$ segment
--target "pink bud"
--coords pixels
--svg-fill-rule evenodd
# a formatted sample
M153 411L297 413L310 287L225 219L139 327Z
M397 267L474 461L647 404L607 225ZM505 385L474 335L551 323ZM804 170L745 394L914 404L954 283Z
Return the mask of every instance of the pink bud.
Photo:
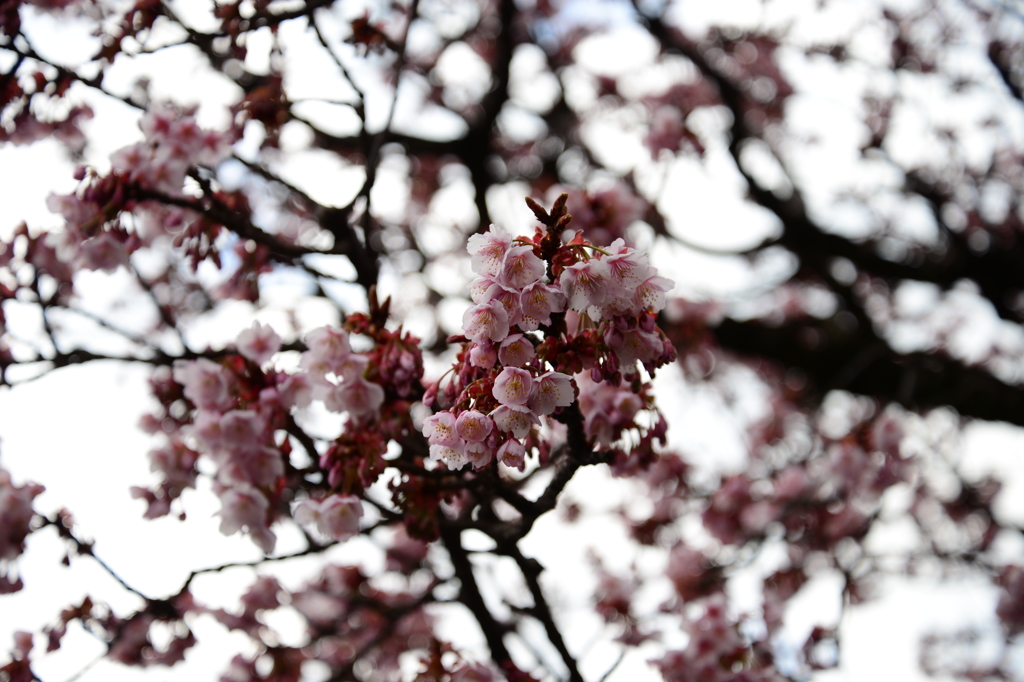
M427 385L422 400L423 404L429 407L433 405L437 397L440 382L432 382Z

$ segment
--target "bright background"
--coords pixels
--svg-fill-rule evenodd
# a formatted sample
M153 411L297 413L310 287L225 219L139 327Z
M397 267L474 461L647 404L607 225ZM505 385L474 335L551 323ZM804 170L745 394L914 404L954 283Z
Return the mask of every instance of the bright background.
M47 487L34 506L46 515L66 506L75 516L78 534L96 539L96 553L139 591L157 597L175 593L192 569L261 557L248 539L218 533L217 504L207 485L182 496L188 519L142 520L143 504L129 498L128 488L152 481L145 453L157 443L135 427L151 401L146 386L149 368L97 361L51 374L0 393L0 461L19 484L30 479ZM631 123L602 109L591 86L594 76L618 77L638 88L658 89L658 75L647 72L655 47L629 25L627 8L619 2L571 2L562 21L605 21L616 28L577 47L580 72L564 76L575 97L594 99L595 113L584 129L613 168L634 170L641 187L665 187L658 200L674 234L701 246L725 250L749 247L772 235L776 226L766 213L742 201L743 187L724 146L710 145L704 160L651 161ZM849 0L816 11L813 0L782 2L682 2L680 11L693 29L726 19L740 26L793 21L793 34L820 41L864 23L853 45L859 60L841 72L783 50L779 57L798 92L788 113L792 124L819 141L794 159L801 178L817 178L816 209L831 209L835 186L884 187L890 180L854 154L863 133L856 107L864 90L893 86L877 79L882 35L871 29L876 4ZM608 518L619 506L644 508L628 482L613 481L603 468L581 469L564 494L589 512L580 525L559 524L557 511L541 520L522 548L549 569L543 579L572 651L585 651L580 666L587 679L597 679L614 664L620 650L602 643L603 626L588 608L594 585L575 571L592 549L615 571L659 575L665 560L608 531ZM919 639L926 632L975 624L995 636L995 588L974 576L923 575L886 581L878 599L849 609L841 621L842 655L838 669L815 675L813 680L924 680L918 666ZM670 442L709 474L740 471L746 461L742 427L764 414L761 389L751 376L735 376L736 404L726 404L718 390L685 381L679 368L669 367L657 379L659 404L671 422ZM140 605L89 558L72 558L70 568L60 565L66 549L50 529L32 535L17 565L27 589L0 599L0 651L16 630L38 631L87 593L123 614ZM977 423L958 433L952 415L940 411L909 422L910 439L945 438L950 457L959 457L969 478L995 472L1006 483L997 507L1004 518L1024 525L1024 435L1018 428ZM713 256L653 237L648 227L636 226L632 235L683 296L740 301L786 276L790 263L786 257L761 259L753 268L736 258ZM0 235L6 236L23 219L35 230L59 226L61 220L44 207L48 193L73 191L72 164L54 141L0 148ZM223 126L226 107L240 95L234 85L206 70L195 52L173 48L119 63L106 82L114 92L127 92L138 75L151 75L153 98L198 103L201 125ZM357 189L362 175L309 146L308 128L288 125L277 171L327 205L344 205ZM227 304L195 326L188 339L192 346L224 346L255 317L282 326L302 289L300 275L286 272L264 280L268 306L258 312L245 303ZM97 112L87 126L85 162L106 170L110 153L139 139L138 111L78 86L74 94ZM252 642L203 615L192 623L200 644L175 668L153 670L147 677L164 680L211 679ZM25 29L43 56L68 64L84 60L97 46L87 23L24 10ZM294 97L346 98L345 85L334 80L300 21L282 25L279 37L296 55L309 48L287 71ZM839 615L839 578L823 572L794 599L788 624L793 643L800 642L814 624L833 625ZM429 242L456 248L475 219L468 179L455 177L441 196ZM297 588L326 560L381 566L381 552L361 537L316 557L266 565L258 571L279 576L286 587ZM61 650L38 660L33 667L46 682L71 680L104 651L103 645L73 624ZM394 121L395 130L458 134L460 123L422 105L422 90L403 80ZM98 313L116 311L131 283L123 271L109 275L82 272L75 281L83 306ZM380 284L410 328L430 335L432 319L419 317L421 286L400 268L389 268ZM192 591L203 605L232 609L254 577L250 568L198 577ZM737 609L756 612L758 578L770 574L780 559L771 547L729 586ZM521 201L526 187L511 185L489 197L495 221L522 232L531 219ZM478 652L484 651L482 635L460 609L437 607L445 615L440 635ZM979 94L978 111L947 111L938 95L921 93L922 116L942 114L967 121L1005 103L994 85L992 94ZM544 98L543 80L533 80L528 54L518 75L523 116L507 124L529 132L531 98ZM896 489L885 499L894 519L872 541L897 551L908 542L898 517L907 502ZM643 662L659 650L642 648L624 659L608 682L654 680L659 676ZM403 205L402 170L385 158L374 202ZM912 112L893 123L904 127L895 152L909 158L930 152ZM983 345L998 325L990 311L971 309L973 323L961 335L964 346ZM349 130L344 108L311 102L305 115L329 129ZM76 678L87 681L140 679L140 672L102 661ZM478 557L482 583L518 580L514 568L494 558ZM334 320L325 306L298 299L300 332ZM367 90L369 119L381 126L394 92L380 86ZM204 29L205 1L181 0L171 3L183 18ZM283 616L269 619L284 643L301 643L301 624ZM250 43L246 67L255 72L267 70L269 41ZM27 306L4 305L11 329L36 325ZM474 87L472 61L455 54L449 76ZM467 264L450 261L444 274L456 294L469 277ZM464 294L441 308L449 326L457 327L468 297ZM332 293L352 309L365 305L355 287L340 284ZM299 534L278 526L278 554L302 547ZM1006 556L1024 557L1024 542L1017 537L998 548ZM252 155L259 140L255 132L235 148L240 156ZM927 235L928 226L910 214L903 223L911 233ZM664 579L645 597L653 605L671 589ZM242 177L236 163L222 169L223 182ZM1024 140L1024 118L1019 110L1008 118ZM139 328L153 312L135 305ZM67 320L68 328L88 335L90 327ZM309 680L322 679L325 671L309 666ZM904 343L913 347L918 330L908 330ZM863 227L849 215L850 235ZM724 122L710 118L706 124L712 132ZM322 264L345 272L343 261Z

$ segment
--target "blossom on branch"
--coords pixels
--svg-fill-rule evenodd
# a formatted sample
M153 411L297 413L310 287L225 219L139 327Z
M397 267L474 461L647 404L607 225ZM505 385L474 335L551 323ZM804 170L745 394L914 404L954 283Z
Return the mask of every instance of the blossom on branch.
M325 538L336 541L343 541L359 533L359 520L363 514L361 501L356 496L335 494L321 500L309 499L297 503L292 509L293 519L302 526L313 526L319 534Z

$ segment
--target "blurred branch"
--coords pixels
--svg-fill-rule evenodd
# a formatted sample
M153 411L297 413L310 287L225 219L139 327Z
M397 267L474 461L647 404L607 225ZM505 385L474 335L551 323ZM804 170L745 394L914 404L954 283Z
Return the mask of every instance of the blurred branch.
M100 565L104 570L109 575L126 590L143 599L147 604L155 601L137 589L131 586L112 569L108 564L95 554L94 547L94 542L87 542L78 538L62 517L58 516L57 518L42 517L43 521L42 527L52 526L56 529L60 537L71 542L75 547L76 552L80 555L90 557Z
M461 531L442 521L440 528L442 542L447 550L460 585L459 599L472 613L482 630L494 661L500 669L513 664L503 641L504 634L510 630L510 626L496 620L485 604L473 572L473 567L461 542Z

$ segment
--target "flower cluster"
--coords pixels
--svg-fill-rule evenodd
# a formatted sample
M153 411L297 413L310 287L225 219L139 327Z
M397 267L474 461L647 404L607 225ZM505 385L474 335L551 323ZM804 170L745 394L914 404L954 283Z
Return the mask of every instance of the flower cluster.
M54 249L59 260L78 269L112 271L128 263L128 255L145 243L153 234L163 233L190 218L182 209L167 210L146 199L146 190L180 197L188 170L198 165L215 167L230 151L230 138L223 133L201 129L190 112L182 112L169 108L161 108L145 114L139 122L146 140L121 149L111 155L111 174L103 176L81 167L75 177L83 183L76 192L65 195L51 194L47 200L48 209L66 218L65 230L47 234L47 245ZM139 216L128 225L116 219L121 210L137 210ZM150 212L176 214L148 216Z
M30 523L34 515L32 505L33 499L44 491L43 486L31 483L20 486L14 485L8 472L0 467L0 562L11 562L23 552L25 539L31 531ZM11 581L5 571L0 574L0 594L18 591L21 587L20 579Z
M377 414L384 399L384 390L380 385L367 381L364 377L370 360L364 355L352 352L347 331L322 326L306 335L308 350L302 356L301 365L306 371L313 388L313 397L322 401L329 411L340 413L347 412L354 421L368 421Z
M293 509L293 518L301 525L314 527L321 536L330 540L341 541L356 535L359 531L359 520L362 515L362 506L358 497L351 495L339 495L335 494L321 500L309 499L297 503Z
M386 388L370 379L372 359L382 354L395 354L391 342L366 354L353 352L347 331L325 326L308 332L299 371L290 373L273 370L269 365L283 344L279 335L270 327L256 322L237 336L236 353L214 359L205 357L175 363L171 377L154 380L154 391L165 406L164 413L144 419L144 427L151 432L166 431L169 441L150 453L151 468L164 478L155 492L135 487L132 494L149 502L147 518L168 514L171 503L185 488L194 487L197 459L205 454L216 466L215 489L221 501L221 533L247 532L266 553L272 552L276 539L269 526L278 517L288 454L292 446L284 432L290 413L320 399L328 410L348 414L349 430L357 430L379 419ZM298 523L313 526L328 539L342 540L357 532L362 510L357 498L346 495L329 495L322 500L309 499L299 503L293 513ZM335 446L322 455L320 465L329 472L331 486L340 482L333 469ZM173 418L181 412L174 405L183 398L195 409L184 418ZM405 383L387 386L397 394ZM387 376L401 375L392 368Z
M145 136L145 141L122 148L111 155L112 170L126 175L129 181L158 191L176 195L181 193L185 177L190 168L197 165L214 166L224 158L230 149L230 140L224 133L201 129L191 112L180 112L166 106L145 113L139 124Z
M770 657L759 651L758 643L751 644L741 633L737 623L728 616L725 597L719 592L703 601L703 613L697 618L688 621L684 627L690 639L685 649L668 653L662 658L651 662L658 668L666 682L775 682L784 679L770 662Z
M469 463L480 470L496 457L502 464L524 470L527 442L534 425L574 403L577 391L571 375L589 368L593 384L608 381L611 395L581 398L588 438L607 446L631 423L645 401L628 388L618 389L623 373L635 378L638 360L651 370L675 357L669 342L656 328L654 315L665 306L665 294L673 285L648 264L646 255L626 246L620 238L605 250L591 245L578 233L563 246L552 241L556 238L538 229L533 239L515 238L494 224L487 233L472 236L467 246L477 278L469 286L474 305L464 313L463 328L466 345L457 365L457 379L449 384L445 396L454 406L425 419L422 432L429 440L431 457L456 470ZM565 326L570 314L575 325Z
M910 473L900 454L901 431L897 422L886 414L861 425L841 439L824 442L823 456L813 462L792 463L775 473L770 487L759 489L755 479L744 472L727 478L711 497L709 505L702 515L704 527L722 543L737 544L762 534L772 522L781 522L789 536L815 549L831 546L845 537L860 537L867 529L883 494L889 487L906 479Z
M570 193L567 208L571 212L573 225L578 229L583 229L592 242L598 244L608 244L616 239L624 236L628 227L634 222L643 218L649 207L647 202L634 191L622 180L616 180L610 184L599 188L592 188L582 192L574 191Z

